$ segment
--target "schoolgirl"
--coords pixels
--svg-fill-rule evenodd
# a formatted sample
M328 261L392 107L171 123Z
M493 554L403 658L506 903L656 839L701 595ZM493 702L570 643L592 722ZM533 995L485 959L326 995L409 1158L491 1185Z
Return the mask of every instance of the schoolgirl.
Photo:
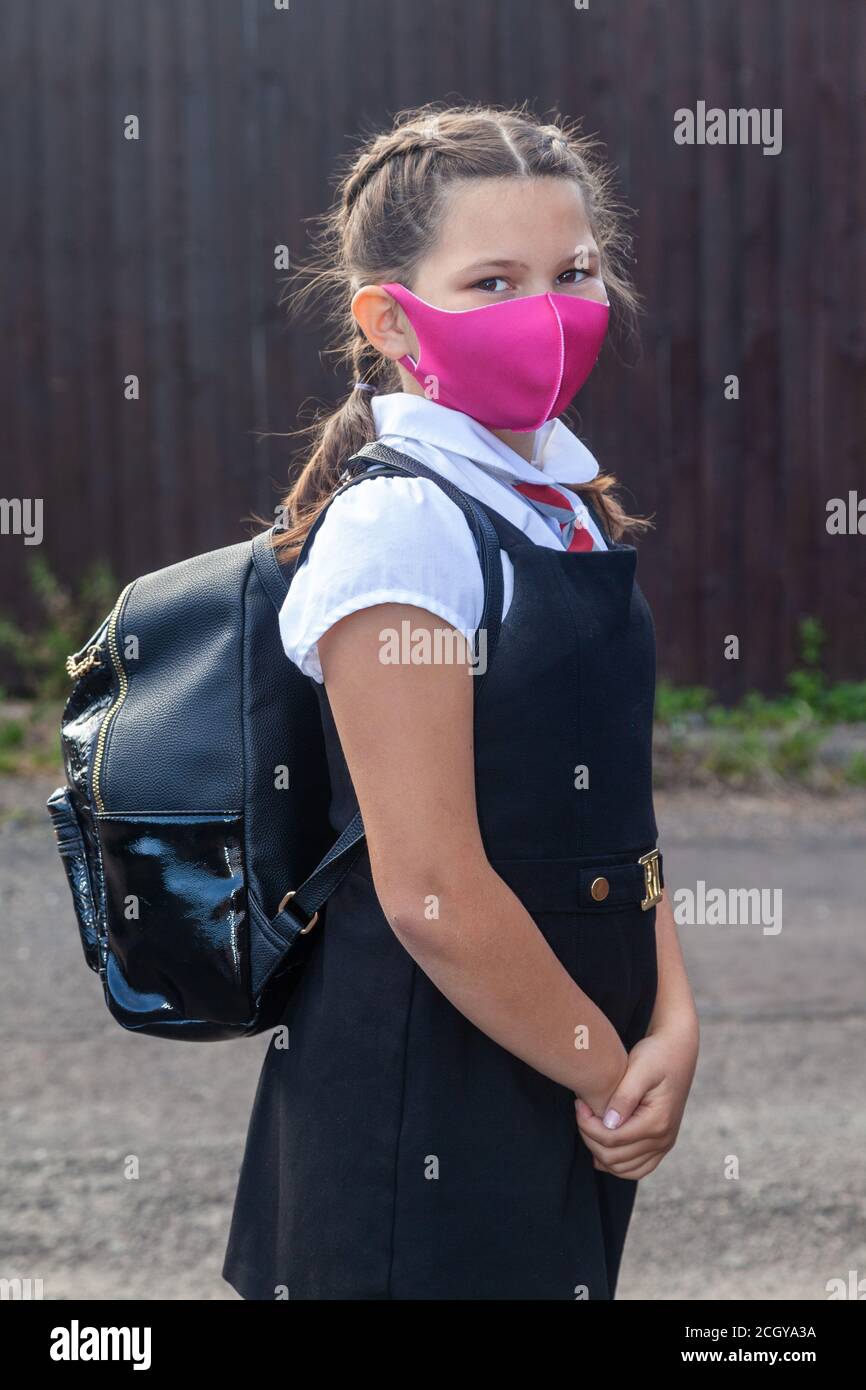
M335 833L361 808L368 848L327 905L300 985L287 1012L289 1046L268 1049L255 1098L223 1274L250 1299L559 1300L613 1298L638 1181L653 1171L676 1139L697 1058L698 1024L663 880L650 780L655 653L651 614L635 580L636 549L622 538L642 525L626 516L594 458L560 417L593 369L612 314L634 308L606 174L578 129L519 110L435 105L400 115L393 129L366 143L343 178L319 247L325 263L310 284L337 293L355 378L342 405L323 421L286 505L292 523L277 542L283 561L301 558L279 621L285 652L317 686L328 752ZM472 673L469 642L481 620L485 588L471 532L455 502L429 477L373 476L334 494L350 456L374 438L417 460L480 503L499 535L504 591L502 630L482 687ZM465 637L466 662L382 659L385 635L404 626L426 636L446 628Z

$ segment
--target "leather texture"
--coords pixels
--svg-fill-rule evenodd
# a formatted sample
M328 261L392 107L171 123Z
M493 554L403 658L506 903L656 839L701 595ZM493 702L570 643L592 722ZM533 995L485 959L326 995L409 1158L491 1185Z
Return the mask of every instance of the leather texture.
M94 661L75 681L60 728L68 784L52 793L47 806L66 873L87 963L100 977L109 1011L126 1030L201 1042L253 1035L277 1024L304 964L310 944L303 930L342 881L364 848L363 824L355 801L336 841L329 817L332 798L317 691L283 654L276 617L294 572L281 566L266 533L143 576L130 583L76 659L95 647ZM483 509L416 461L376 444L349 460L346 486L386 471L432 477L461 508L473 533L484 575L488 668L501 619L502 583L498 536ZM279 905L294 887L291 904Z
M212 1022L243 1027L249 1020L249 922L247 911L242 816L174 815L100 815L99 824L105 870L108 919L111 925L111 948L108 959L108 980L114 1014L126 1027L140 1031L170 1015L205 1027Z

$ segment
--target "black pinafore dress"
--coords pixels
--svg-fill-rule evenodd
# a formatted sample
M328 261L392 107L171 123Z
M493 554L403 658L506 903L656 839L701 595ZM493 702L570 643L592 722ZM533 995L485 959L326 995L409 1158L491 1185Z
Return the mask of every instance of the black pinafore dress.
M487 1038L441 994L394 936L378 903L366 850L329 902L300 984L288 1007L289 1048L268 1047L256 1092L223 1270L224 1278L247 1299L553 1300L612 1299L638 1183L597 1171L577 1128L573 1094ZM525 906L563 965L610 1019L628 1050L646 1033L655 1002L657 973L651 866L639 863L657 844L650 777L656 649L651 614L635 580L636 550L608 541L609 551L567 552L536 545L493 509L485 508L514 567L514 595L475 707L476 790L481 830L489 860ZM324 687L318 684L332 783L331 815L335 832L346 826L357 805Z

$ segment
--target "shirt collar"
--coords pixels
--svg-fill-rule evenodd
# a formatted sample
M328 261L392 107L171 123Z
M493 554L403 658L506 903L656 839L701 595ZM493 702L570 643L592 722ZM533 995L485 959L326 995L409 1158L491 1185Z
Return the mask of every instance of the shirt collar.
M371 406L378 436L393 435L412 438L469 458L508 483L519 481L547 481L573 485L587 482L598 476L599 466L589 449L558 419L550 420L535 433L533 460L530 464L485 427L468 415L407 391L371 395Z

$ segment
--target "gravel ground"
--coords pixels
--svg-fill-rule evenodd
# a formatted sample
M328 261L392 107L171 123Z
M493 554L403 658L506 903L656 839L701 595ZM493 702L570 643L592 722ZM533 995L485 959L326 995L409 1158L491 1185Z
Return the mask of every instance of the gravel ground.
M863 1071L866 1019L863 1000L866 798L789 795L767 799L716 791L658 796L657 811L669 885L783 889L783 930L772 936L753 926L682 926L681 934L702 1020L701 1058L679 1144L640 1188L618 1289L619 1299L824 1299L828 1279L866 1276L863 1152L866 1141ZM66 886L42 804L57 779L0 784L0 882L6 911L0 1010L3 1049L0 1277L41 1278L46 1299L235 1299L220 1272L246 1124L267 1038L189 1047L125 1034L107 1015L95 977L84 966ZM131 1155L138 1163L138 1178L128 1176Z

